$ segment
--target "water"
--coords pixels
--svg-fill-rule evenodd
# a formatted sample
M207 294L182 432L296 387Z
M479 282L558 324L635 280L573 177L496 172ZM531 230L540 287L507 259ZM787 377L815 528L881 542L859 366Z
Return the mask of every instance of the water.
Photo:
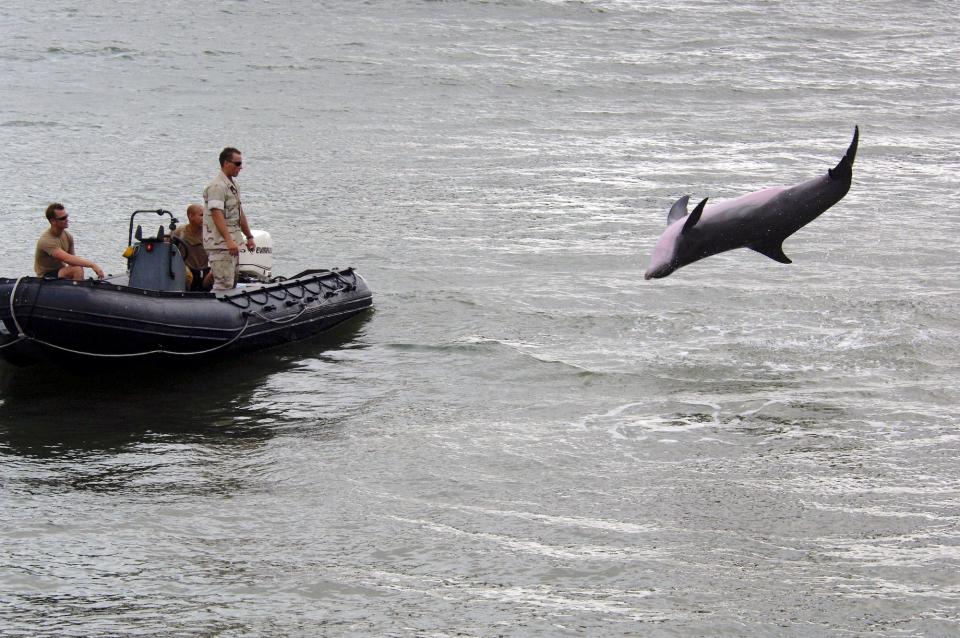
M47 202L66 203L79 252L118 272L131 210L164 206L180 212L199 197L225 144L243 149L245 204L254 226L272 232L281 274L319 266L357 266L375 290L376 312L322 340L263 353L227 365L174 372L0 369L0 635L781 636L946 636L960 625L956 257L960 125L957 23L952 2L546 2L43 2L11 1L0 8L0 128L5 276L27 273ZM648 257L677 196L720 199L813 177L838 162L856 123L863 133L850 195L785 243L791 267L743 250L712 257L654 283L642 280Z

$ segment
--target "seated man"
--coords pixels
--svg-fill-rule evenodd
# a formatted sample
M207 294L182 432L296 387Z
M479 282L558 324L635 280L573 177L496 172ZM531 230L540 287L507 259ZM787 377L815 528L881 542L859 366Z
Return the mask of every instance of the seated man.
M187 254L185 260L185 264L187 268L187 291L209 291L213 285L213 277L208 262L208 255L203 246L202 231L203 216L204 208L199 204L192 204L187 207L188 224L178 227L173 234L187 245Z
M34 270L38 277L54 277L64 279L82 280L84 276L84 268L92 268L100 279L104 278L104 272L96 263L75 255L74 238L67 230L69 225L68 216L63 205L59 203L53 203L48 206L45 214L50 226L40 237L37 243L35 253Z

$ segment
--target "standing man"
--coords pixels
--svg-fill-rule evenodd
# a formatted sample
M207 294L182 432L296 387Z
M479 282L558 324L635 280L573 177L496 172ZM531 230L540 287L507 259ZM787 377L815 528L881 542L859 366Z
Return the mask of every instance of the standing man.
M213 284L213 276L210 271L207 253L203 246L203 224L204 206L194 203L187 207L188 224L177 227L173 234L187 245L187 251L185 265L190 275L188 285L188 291L209 291Z
M213 290L227 290L235 287L239 260L239 246L244 236L246 240L246 248L252 252L255 248L255 243L241 204L240 195L235 179L242 167L242 156L238 149L231 147L225 147L219 157L221 169L204 190L203 245L207 252L209 263L213 277Z
M69 224L68 215L63 205L59 203L52 203L47 208L45 214L50 226L40 237L36 246L34 268L37 277L54 277L63 279L82 280L84 276L84 268L92 268L100 279L104 278L104 271L92 261L76 256L73 236L67 230Z

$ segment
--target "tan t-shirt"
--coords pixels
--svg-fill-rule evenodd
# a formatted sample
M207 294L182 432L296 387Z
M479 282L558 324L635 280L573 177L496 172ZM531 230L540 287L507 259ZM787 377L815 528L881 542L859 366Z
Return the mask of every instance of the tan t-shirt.
M221 171L213 179L204 190L203 239L203 245L206 250L227 250L226 242L213 222L210 209L218 209L223 210L228 231L237 245L241 245L243 237L240 224L241 210L240 194L237 185Z
M50 255L57 249L61 249L74 256L74 240L71 234L65 230L58 236L54 235L51 228L48 228L40 237L37 243L35 253L34 270L37 276L42 276L50 272L58 270L68 265Z
M203 233L202 228L195 230L191 225L188 224L177 227L173 234L184 242L188 248L185 263L187 267L200 270L208 267L208 256L206 251L203 246Z

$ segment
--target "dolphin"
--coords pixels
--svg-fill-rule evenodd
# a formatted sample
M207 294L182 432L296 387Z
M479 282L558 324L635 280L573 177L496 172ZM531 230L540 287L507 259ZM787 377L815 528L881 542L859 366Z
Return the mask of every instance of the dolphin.
M843 198L849 190L852 179L852 167L858 146L859 128L855 127L852 141L845 155L835 167L823 175L790 187L772 187L709 206L705 198L688 214L689 195L682 197L672 206L667 219L668 227L655 246L645 279L663 278L684 266L709 256L737 248L747 247L781 263L792 263L782 250L783 241Z

